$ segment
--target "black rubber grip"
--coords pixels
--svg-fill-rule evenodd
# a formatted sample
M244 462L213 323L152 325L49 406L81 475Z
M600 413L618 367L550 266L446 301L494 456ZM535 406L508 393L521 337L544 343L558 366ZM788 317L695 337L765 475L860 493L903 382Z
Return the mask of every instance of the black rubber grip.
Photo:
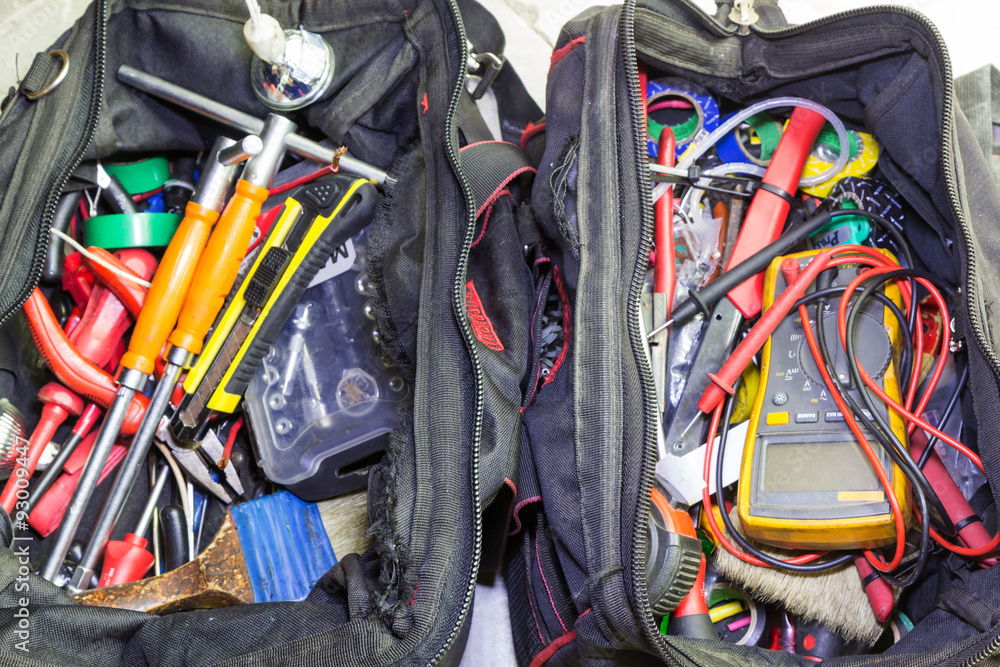
M281 292L272 298L272 305L265 314L254 338L225 387L227 394L242 395L256 371L261 361L280 332L311 281L337 249L371 222L379 194L371 183L363 183L352 194L335 217L331 219ZM342 190L349 191L349 186Z
M169 505L160 509L160 521L164 547L163 572L169 572L188 562L189 558L188 535L183 509L177 505Z
M270 247L250 278L244 291L244 300L248 306L260 309L264 307L292 255L288 250L280 247Z
M669 620L668 631L670 635L676 636L705 639L714 641L718 641L719 638L709 615L701 613L685 616L680 616L672 615Z
M55 283L61 279L63 271L63 256L64 240L54 235L49 240L41 280L47 283ZM71 191L61 195L55 211L51 228L66 233L72 218L76 211L83 196L81 191Z

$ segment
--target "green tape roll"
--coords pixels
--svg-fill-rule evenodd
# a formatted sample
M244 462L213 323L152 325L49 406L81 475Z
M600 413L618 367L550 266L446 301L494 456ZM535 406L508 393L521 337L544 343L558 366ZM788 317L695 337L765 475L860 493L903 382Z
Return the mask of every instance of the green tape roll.
M162 187L170 177L170 170L169 161L163 157L155 157L130 163L112 164L104 163L103 166L109 175L117 177L126 191L131 195L146 193Z
M87 245L110 249L164 247L168 245L183 217L181 214L157 213L136 213L132 214L116 214L97 216L87 219L84 231Z
M676 126L670 126L675 135L675 141L679 144L689 140L695 135L698 129L700 121L699 116L696 114L691 116L688 120ZM651 117L647 117L649 136L658 142L663 129L665 126L654 121Z
M783 126L765 111L745 119L744 123L754 130L760 142L760 157L754 156L743 143L741 136L741 129L738 127L722 138L716 147L717 152L723 163L747 162L763 166L768 165L781 139L783 132ZM729 118L735 114L731 114L725 118Z

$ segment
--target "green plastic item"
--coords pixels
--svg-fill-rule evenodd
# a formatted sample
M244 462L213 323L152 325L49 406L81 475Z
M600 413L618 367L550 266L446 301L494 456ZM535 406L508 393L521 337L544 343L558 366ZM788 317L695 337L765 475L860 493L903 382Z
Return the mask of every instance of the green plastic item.
M164 247L168 245L183 218L182 214L156 213L135 213L133 214L115 214L96 216L88 219L85 224L84 234L87 245L110 249Z
M846 244L857 245L861 244L868 239L871 230L869 221L865 218L860 216L838 216L829 223L813 233L810 237L814 248L827 248ZM859 209L855 202L848 200L840 201L840 209L851 210Z
M669 620L670 616L668 615L662 618L659 630L661 634L665 635L669 635Z
M674 132L676 144L681 144L690 139L695 135L698 129L699 121L698 115L696 114L691 116L688 120L676 126L670 126ZM649 136L658 141L665 126L658 123L650 117L647 117Z
M750 117L745 121L755 132L761 140L761 154L759 159L763 162L768 162L771 160L783 133L782 127L766 112L761 112Z
M117 177L125 190L131 195L147 193L162 187L170 177L170 168L169 161L164 157L155 157L134 162L117 164L101 163L108 174Z
M840 154L840 145L839 138L835 129L829 123L825 123L813 145L820 144L828 147L834 158ZM847 133L849 144L849 158L852 160L856 158L859 150L858 137L854 132L848 131Z

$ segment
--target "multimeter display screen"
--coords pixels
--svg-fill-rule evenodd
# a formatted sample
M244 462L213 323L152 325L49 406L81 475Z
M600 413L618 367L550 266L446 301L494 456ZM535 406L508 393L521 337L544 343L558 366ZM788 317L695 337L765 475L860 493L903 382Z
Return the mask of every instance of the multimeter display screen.
M764 458L763 492L770 493L833 491L877 491L881 489L878 479L860 445L855 441L819 443L767 443Z

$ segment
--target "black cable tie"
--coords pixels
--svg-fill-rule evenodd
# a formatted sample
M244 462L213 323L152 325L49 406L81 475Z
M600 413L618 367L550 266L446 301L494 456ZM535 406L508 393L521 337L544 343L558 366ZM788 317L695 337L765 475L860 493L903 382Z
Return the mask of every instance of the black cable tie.
M793 195L781 188L766 182L760 182L757 186L756 190L763 190L779 197L787 202L792 207L795 203L795 199Z
M960 532L963 528L969 525L977 522L981 523L981 519L975 512L955 524L954 526L956 533Z

